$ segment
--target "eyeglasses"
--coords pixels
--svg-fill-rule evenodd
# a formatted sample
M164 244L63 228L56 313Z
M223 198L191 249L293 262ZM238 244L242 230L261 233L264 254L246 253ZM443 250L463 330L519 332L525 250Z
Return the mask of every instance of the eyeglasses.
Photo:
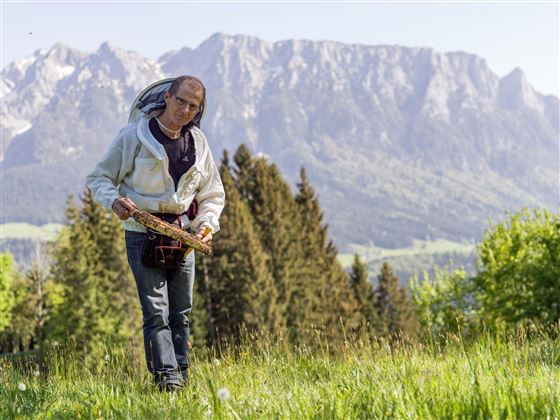
M200 106L197 105L173 94L172 95L175 99L178 105L182 108L187 108L191 112L197 112L200 110Z

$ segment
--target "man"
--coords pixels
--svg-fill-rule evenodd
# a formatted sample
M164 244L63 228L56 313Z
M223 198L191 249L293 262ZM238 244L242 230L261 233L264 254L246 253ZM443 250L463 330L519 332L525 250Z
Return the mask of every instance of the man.
M135 278L143 314L144 344L148 368L161 390L176 391L187 381L189 321L187 317L192 308L192 292L194 276L194 252L189 253L176 268L153 268L142 262L142 245L146 236L146 229L129 217L131 209L135 207L154 213L166 221L181 220L183 228L190 223L186 213L194 199L198 202L198 213L190 225L203 242L210 244L214 233L219 230L218 220L224 205L224 189L205 136L193 123L193 119L203 108L205 101L205 88L199 80L191 76L182 76L175 79L164 95L164 109L158 116L142 118L121 130L101 161L87 178L87 184L94 196L108 211L112 209L123 221L128 261Z

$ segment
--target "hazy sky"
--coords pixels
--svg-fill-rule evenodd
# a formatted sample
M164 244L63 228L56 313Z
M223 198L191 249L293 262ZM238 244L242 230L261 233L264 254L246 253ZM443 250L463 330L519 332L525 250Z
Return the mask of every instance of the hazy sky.
M184 46L195 47L215 32L252 35L271 41L296 38L300 39L327 40L374 45L379 44L431 47L442 52L461 50L483 56L497 75L504 76L516 67L520 67L537 90L559 96L559 2L447 2L338 2L284 2L280 3L232 2L92 2L30 2L1 0L2 18L1 64L2 68L12 61L29 55L38 48L50 48L56 41L92 53L104 40L117 47L137 51L149 58L155 59L164 53Z

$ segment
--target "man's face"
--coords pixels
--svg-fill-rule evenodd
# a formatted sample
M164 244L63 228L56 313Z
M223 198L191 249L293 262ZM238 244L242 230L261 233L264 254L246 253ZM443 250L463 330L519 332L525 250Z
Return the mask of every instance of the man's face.
M202 104L203 96L203 92L200 87L185 80L180 86L175 95L168 92L165 93L165 100L167 104L165 112L174 123L181 126L186 125L191 122L194 117L199 111Z

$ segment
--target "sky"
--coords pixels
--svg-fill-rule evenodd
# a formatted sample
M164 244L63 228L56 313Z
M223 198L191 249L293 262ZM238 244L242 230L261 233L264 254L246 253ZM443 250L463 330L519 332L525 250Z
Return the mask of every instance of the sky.
M194 48L214 33L253 35L268 41L291 39L329 40L370 45L397 45L415 47L431 47L441 52L464 51L484 57L492 71L501 78L519 66L530 82L540 93L559 95L559 0L544 2L499 1L441 2L288 2L165 2L39 1L33 2L0 0L2 31L0 62L1 68L13 61L32 54L37 49L52 47L57 42L92 53L105 41L116 47L137 51L147 58L156 59L165 53L186 46Z

